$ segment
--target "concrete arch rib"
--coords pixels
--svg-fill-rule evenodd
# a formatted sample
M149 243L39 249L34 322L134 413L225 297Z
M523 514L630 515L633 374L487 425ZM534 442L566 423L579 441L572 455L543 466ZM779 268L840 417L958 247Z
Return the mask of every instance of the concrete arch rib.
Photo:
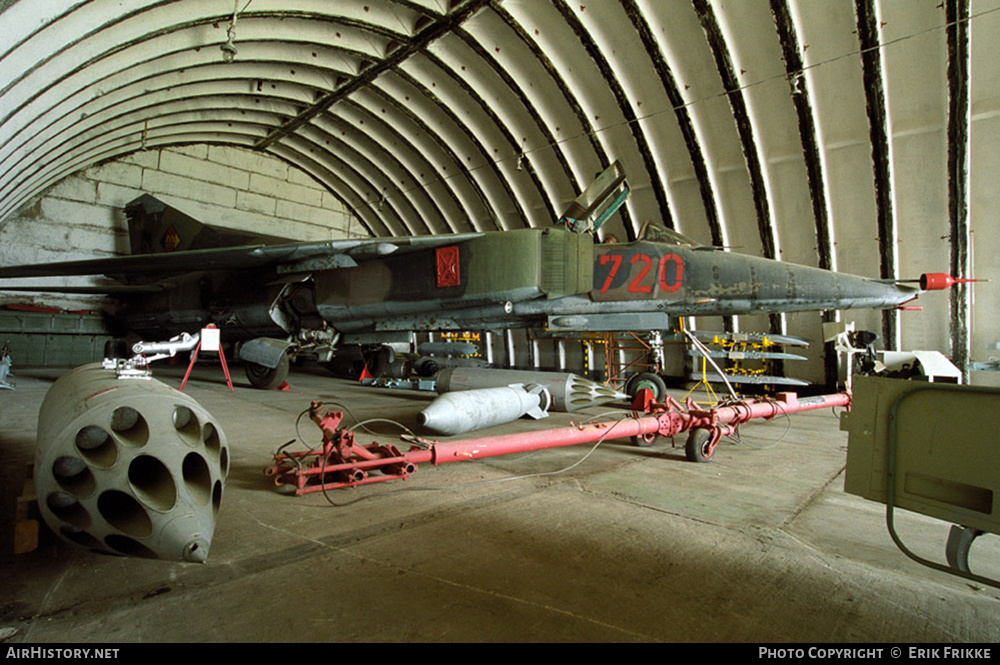
M208 144L223 144L247 147L252 147L253 135L225 131L222 127L215 125L203 125L188 131L189 128L172 126L161 136L151 138L144 144L138 140L134 134L105 141L73 156L56 163L40 178L22 184L18 198L6 200L0 207L0 220L10 214L24 201L40 193L52 184L84 168L146 149L203 143Z
M350 213L353 218L357 218L369 237L388 237L393 235L393 230L385 224L384 219L376 213L376 209L365 200L364 195L349 182L340 178L338 173L327 166L313 159L316 155L304 155L284 142L272 145L264 152L278 157L297 166L320 182L323 182Z
M733 118L712 52L693 6L690 2L664 3L647 0L637 0L637 5L656 39L656 43L675 83L677 115L684 116L678 122L682 130L690 133L695 150L688 148L694 166L698 163L695 155L699 154L704 165L702 177L707 186L699 183L697 195L701 206L695 208L689 201L685 211L684 232L699 241L721 247L735 245L756 246L757 240L748 245L740 230L744 225L744 210L753 209L748 195L737 200L737 193L743 195L745 186L737 181L736 175L746 173L739 140L734 127Z
M633 0L622 0L623 7L651 59L653 69L658 77L664 93L676 119L678 129L683 139L703 208L703 215L713 244L723 246L716 193L705 159L698 134L668 58L668 50L665 43L659 39L651 23L658 18L650 14L649 7L641 7ZM694 211L688 208L687 219L677 221L678 230L687 234L695 226Z
M382 220L382 226L391 230L393 235L417 235L427 232L427 227L415 203L395 189L388 173L373 160L370 154L363 150L363 145L355 138L351 141L343 141L333 138L312 123L298 131L295 136L284 139L281 144L295 147L300 155L327 167L328 171L349 174L353 187L369 206L374 208L372 215ZM340 179L348 180L346 174Z
M267 117L262 120L233 115L228 118L215 107L207 114L193 108L190 102L176 102L171 106L158 109L157 115L149 119L140 116L130 120L119 121L112 130L98 126L59 145L52 146L40 160L27 162L20 171L18 176L3 193L4 207L17 207L17 202L30 198L29 192L36 191L68 174L64 173L66 163L74 164L86 159L97 150L103 152L108 143L124 141L136 144L138 149L151 145L154 140L162 144L165 136L191 131L191 126L216 127L228 136L262 136L268 131ZM99 161L107 157L90 158Z
M794 17L787 0L769 0L781 46L792 101L795 106L802 149L807 172L809 192L815 227L817 260L818 267L829 270L836 270L835 259L832 249L834 236L827 197L825 169L815 113L813 108L810 82L804 67L803 50L799 39Z
M860 44L864 86L871 144L871 156L874 175L880 263L879 269L881 279L897 279L897 237L895 211L893 200L893 178L891 148L891 134L888 122L879 27L878 7L874 0L855 0L858 37ZM887 310L882 313L882 335L887 350L899 349L899 310Z
M765 166L760 154L754 119L751 114L748 99L743 90L733 59L730 42L714 9L706 0L694 0L694 6L712 51L720 78L726 91L739 137L750 183L762 252L766 258L776 259L778 255L778 238L773 224L769 191ZM771 333L784 333L786 327L784 315L779 314L769 314L769 325Z
M472 182L465 179L444 177L448 167L459 163L448 146L439 140L437 135L405 104L380 88L373 87L357 93L326 112L323 117L338 118L375 139L384 141L383 145L402 148L394 156L406 164L407 180L396 185L402 190L418 189L437 201L440 209L449 211L434 228L435 232L458 232L475 230L474 221L487 218L481 195Z
M281 82L282 90L275 90L278 86L273 83L281 78L275 75L267 87L271 95L286 95L277 103L254 90L253 104L243 104L252 108L266 107L276 114L272 125L280 125L280 116L289 117L313 98L312 87L306 87L293 77L298 73L300 77L309 80L305 67L298 71L272 63L247 64L233 69L217 63L210 66L176 69L115 87L115 75L102 80L107 87L96 94L84 88L39 116L33 116L28 126L41 126L31 137L28 131L22 131L21 142L7 141L1 154L6 167L15 156L23 163L29 155L37 164L35 152L59 128L62 134L95 126L113 127L115 123L125 121L129 114L123 110L136 103L150 106L171 96L192 101L202 94L241 96L249 92L246 83L246 67L253 67L252 73L270 75L280 71L288 78L288 83ZM17 173L8 169L4 189L9 191L11 173ZM229 79L221 78L213 73L224 73ZM313 77L313 86L323 82ZM39 138L47 134L46 140Z
M794 14L787 0L770 0L771 9L781 46L783 59L792 101L795 107L798 128L805 165L816 239L817 267L828 270L837 270L833 249L834 231L830 214L824 158L818 131L818 120L813 107L810 80L804 68L804 52L799 38ZM825 350L823 356L825 385L836 386L838 379L838 361L834 354ZM826 311L821 314L823 323L831 323L838 319L837 311Z
M121 125L137 122L155 122L161 106L189 102L195 106L198 98L228 99L238 108L240 104L232 100L247 100L242 87L236 83L226 86L214 81L164 89L144 95L136 95L130 100L117 101L109 105L88 105L81 120L70 119L67 126L29 150L24 149L19 153L12 153L0 193L5 200L24 178L26 173L35 172L55 159L71 156L74 142L84 140L93 135L115 130ZM270 119L270 124L278 124L280 116L274 112L286 109L295 104L287 100L276 100L280 105L262 104L261 99L257 98L241 105L257 108L264 106L270 110L257 114L258 121ZM134 130L138 141L146 128L137 126ZM206 112L220 112L217 107ZM245 107L242 112L249 112Z
M506 75L485 46L477 42L463 29L455 34L434 44L427 54L443 69L447 69L456 83L464 89L470 100L470 109L467 113L471 121L496 127L495 136L484 133L484 158L496 164L508 181L529 226L542 226L551 224L558 215L540 179L540 171L549 169L536 167L534 156L528 156L527 149L545 142L544 128L516 81ZM503 46L494 46L493 53L511 47L505 41ZM559 164L554 161L550 167L558 173ZM495 36L495 45L500 43L499 36ZM476 18L465 24L475 23Z
M247 94L271 93L275 80L295 87L302 86L313 91L328 88L340 70L328 66L349 67L357 65L344 59L342 52L319 51L315 46L268 42L259 42L243 48L253 53L253 60L225 65L214 56L207 58L196 49L189 49L190 38L180 31L155 38L155 48L163 55L136 62L115 64L109 58L83 71L75 73L34 98L18 115L0 129L5 139L0 149L0 159L19 149L51 124L53 118L63 119L74 112L79 117L93 115L92 106L99 108L119 100L141 96L160 89L199 81L242 82L241 90ZM307 92L296 103L308 103L315 92ZM313 63L322 56L327 65ZM118 55L114 60L131 59L126 55ZM288 108L286 113L294 113L296 109ZM331 63L335 55L340 62ZM279 60L283 55L291 60Z
M209 71L188 71L167 72L110 90L105 94L95 96L86 92L75 95L34 118L30 130L21 132L19 136L0 149L0 163L8 160L33 142L37 143L56 131L71 131L76 127L92 125L96 116L102 116L105 122L136 107L150 107L156 103L171 99L182 99L189 93L194 97L214 94L244 97L252 101L255 108L270 108L286 117L302 105L312 94L312 88L304 86L295 81L284 82L276 79L259 93L240 76L220 78Z
M80 0L54 0L42 4L14 2L4 9L5 39L0 44L0 63L7 62L15 69L8 73L12 75L31 67L38 60L38 54L30 49L24 49L25 44L36 34L55 23L68 14L77 6L84 3ZM0 89L5 87L0 83Z
M617 104L622 123L630 132L631 140L623 144L634 148L637 153L637 160L624 153L621 158L631 178L632 196L630 200L630 210L639 211L639 225L647 217L671 229L675 226L667 194L660 179L647 124L639 122L637 111L641 89L626 89L626 81L637 84L648 73L648 63L638 63L635 58L624 58L613 45L620 35L607 35L607 29L629 23L619 5L605 4L571 6L562 0L556 0L555 5L563 19L577 35L584 49L592 60L604 83ZM639 229L635 227L628 235L631 239ZM652 197L652 201L642 202L643 195ZM640 211L659 213L651 216Z
M486 101L500 109L499 113L510 118L507 123L518 146L514 157L523 161L543 195L541 205L550 222L577 193L576 183L565 153L552 132L553 122L544 115L545 110L540 105L538 79L530 76L518 76L517 72L523 63L537 61L519 34L503 21L496 11L481 13L456 32L482 65L467 75L473 89L495 91ZM467 67L463 64L459 68L463 73ZM518 104L511 104L511 99L516 99Z
M589 183L595 175L613 161L603 142L608 139L599 135L592 117L584 107L566 76L568 63L574 58L566 56L565 42L567 38L553 9L545 3L523 3L508 5L493 5L492 10L519 38L534 57L527 63L519 63L527 76L551 85L547 90L560 92L558 102L551 98L538 100L537 105L545 110L545 117L549 118L550 130L564 152L575 179L574 186L577 190ZM632 233L632 228L627 210L622 211L624 229Z
M426 132L431 144L436 145L441 158L437 164L437 180L457 188L452 180L465 179L472 184L478 199L480 214L469 220L477 230L500 230L520 226L520 220L515 224L499 215L504 206L498 193L504 189L501 176L493 163L486 160L481 143L469 134L468 126L461 122L442 99L427 92L436 88L436 81L423 80L421 71L403 67L389 75L382 76L373 85L382 94L391 99L412 118L412 122ZM476 165L486 163L488 167L470 170L469 165L474 156Z
M409 34L394 34L383 26L375 27L367 23L364 17L355 18L350 24L372 29L372 41L378 42L378 52L362 64L357 75L338 82L334 89L317 99L315 103L262 142L259 147L263 148L289 134L293 133L301 126L345 97L371 84L384 74L395 70L412 56L419 53L434 41L447 34L488 4L488 0L467 0L454 6L449 14L436 14L429 12L415 21ZM335 35L338 40L344 35L336 31ZM370 6L362 5L366 13Z
M769 200L763 169L754 132L754 127L731 54L728 41L712 5L705 0L694 0L695 9L704 30L710 46L731 107L749 176L759 233L764 256L768 258L776 258L776 237L773 230Z
M419 158L414 149L402 137L390 133L388 126L360 107L342 103L336 108L337 114L329 112L317 117L308 129L319 134L314 142L324 150L339 154L345 148L360 155L360 159L371 162L384 177L383 191L390 190L392 198L406 198L412 201L415 217L413 221L417 229L414 233L445 233L453 230L447 222L449 218L454 219L456 208L454 198L445 197L441 201L434 194L412 184L412 170ZM442 206L448 206L448 214L443 210Z
M175 111L171 117L161 109L151 128L148 123L136 121L110 132L102 130L93 133L88 140L75 146L69 158L53 160L58 170L39 173L21 185L20 198L27 198L44 189L48 182L56 181L85 166L146 148L201 142L210 143L226 143L250 147L268 132L270 125L263 123L251 124L243 116L231 123L219 118L217 109L210 115L214 120L206 121L199 112L190 110L190 100L174 102ZM393 225L383 221L381 216L366 212L362 217L367 230L378 229L388 233L403 233L408 232L399 223L399 213L392 216L397 220ZM341 200L362 201L362 195L334 191L348 178L339 178L332 182L323 181L324 175L334 173L337 169L329 167L316 171L314 176ZM284 158L294 164L306 158L306 152L317 152L305 142L306 147L281 151ZM411 205L404 216L408 218L416 218ZM150 130L144 141L136 139L146 130ZM389 207L387 214L394 210Z
M946 0L947 16L949 109L948 118L948 208L950 239L950 275L966 278L972 278L971 233L969 208L970 192L970 135L971 113L970 90L971 50L971 31L968 24L971 0ZM964 380L969 380L968 362L972 356L971 336L972 290L966 285L951 292L950 307L950 348L957 366L963 368Z
M362 23L360 19L362 8L355 8L359 16L354 18L337 17L339 22L350 27L338 32L337 37L353 37L342 43L350 42L350 46L331 51L317 46L319 40L309 37L318 31L330 27L329 16L321 17L317 10L321 7L328 9L330 5L316 2L300 2L291 7L286 3L271 8L276 14L268 14L268 6L275 3L256 2L254 8L257 13L243 15L239 24L241 59L232 65L219 65L218 53L212 54L213 49L206 49L209 55L208 64L213 65L211 74L201 73L206 81L218 77L231 76L234 80L250 79L251 75L268 77L268 84L273 85L273 80L298 76L296 83L303 83L307 78L302 96L294 95L293 103L303 108L314 102L320 91L330 89L338 76L353 75L361 69L366 61L382 56L390 47L395 34L391 28ZM97 19L78 23L76 29L85 32L86 36L68 40L68 47L36 59L45 64L45 77L50 81L56 81L47 89L55 90L58 83L72 78L74 72L69 63L83 59L91 67L88 82L79 90L73 90L82 99L87 96L87 87L94 88L93 74L105 80L128 71L129 75L142 74L132 68L136 61L150 60L149 53L175 53L164 40L182 31L188 33L192 30L206 31L207 21L220 18L216 16L192 18L189 10L185 17L185 22L157 28L154 21L148 29L141 27L133 34L127 35L128 30L136 28L134 21L115 22L114 16L104 16ZM405 29L407 22L412 30L421 13L392 3L375 3L384 9L381 14L393 20L387 22ZM331 53L350 54L356 51L361 55L354 58L340 58L339 69L355 70L344 73L329 69L325 70L315 66L312 60ZM292 61L291 68L280 76L268 69L289 68L289 61L267 62L274 54L283 50L286 45L299 48L300 54L298 61ZM89 37L97 34L106 35L114 32L125 38L108 50L106 57L102 57L99 47L94 47ZM43 93L33 92L29 97L7 96L3 108L15 113L18 107L23 108L39 98ZM275 36L274 26L285 26L287 42L273 42L264 46L257 45L251 40L258 37L262 39ZM189 62L175 64L175 71L184 72L187 77L195 77L200 63L196 57L192 63L190 53L185 53ZM148 19L167 2L136 10L128 16L142 15ZM60 101L67 96L69 86L63 86L52 96ZM9 131L17 131L16 123L6 123L5 128ZM216 40L192 39L188 35L187 44ZM281 109L296 114L302 110L293 106ZM364 13L369 21L375 12L369 13L366 6ZM252 72L240 71L241 66L253 68ZM151 45L145 42L157 42L152 51L146 49ZM270 20L281 11L280 21ZM380 39L373 39L368 32L375 32ZM276 118L272 130L280 124L280 118ZM407 20L400 20L401 13L408 15ZM32 113L32 119L27 122L33 122L38 114ZM401 38L406 38L407 33L398 33ZM26 43L32 40L27 36L22 42ZM37 67L25 75L30 77ZM88 32L88 26L98 26ZM217 25L211 24L211 29L217 29ZM264 53L269 47L272 53ZM59 61L53 70L52 64ZM24 52L30 57L29 49ZM122 53L128 53L124 59ZM125 121L123 115L118 118ZM89 111L81 111L81 115Z
M321 176L325 174L332 176L332 181L318 178L334 191L339 192L341 200L351 200L354 205L351 210L369 222L369 227L376 231L376 235L400 236L417 234L417 230L407 224L412 224L412 207L403 199L390 199L384 196L383 175L361 162L354 162L361 154L352 149L345 154L334 156L333 152L321 148L313 139L311 128L304 128L293 136L284 138L280 143L272 144L271 151L284 157L310 166L307 171Z
M146 19L153 21L155 17L145 14L139 20L123 21L104 28L97 34L71 42L55 51L42 63L13 80L3 92L3 105L0 110L4 125L8 124L10 114L18 112L37 98L83 74L89 85L117 71L130 71L137 65L180 50L193 51L188 55L200 64L223 65L217 46L220 41L217 16L184 16L185 20L170 24L144 23ZM328 22L321 20L289 19L279 22L245 18L241 24L243 54L232 65L265 61L276 56L283 65L286 61L275 49L254 55L254 43L272 43L296 45L315 45L318 49L327 39ZM376 40L357 30L345 30L332 48L349 57L333 59L329 65L357 69L363 63L379 56L379 49L389 38ZM95 95L104 92L95 85Z
M507 124L470 84L439 56L433 53L426 53L429 69L418 65L419 58L412 58L406 65L415 65L414 70L407 70L416 78L418 69L432 80L441 80L434 71L446 74L448 81L438 84L431 96L440 100L455 123L460 123L462 133L477 144L475 153L466 153L463 165L475 178L480 171L494 171L498 176L495 181L502 189L491 197L499 202L509 198L511 202L507 210L498 210L498 217L509 219L507 227L530 226L550 223L554 215L550 213L542 219L537 215L527 215L527 200L539 200L540 188L536 177L531 169L525 170L517 162L518 147L516 139ZM515 177L519 168L526 174L527 178Z
M218 47L227 40L227 29L233 17L233 3L179 2L175 0L126 0L114 3L73 0L48 0L42 4L16 2L5 10L4 23L9 49L0 54L0 96L6 93L12 80L26 77L42 65L49 65L63 53L82 44L89 44L83 51L75 51L76 60L69 68L92 66L100 53L107 54L130 47L156 34L197 26L207 28L201 39L189 43L190 47L209 47L218 58ZM301 35L297 41L325 26L329 28L314 42L318 45L339 42L342 49L347 44L360 51L369 51L369 58L378 58L391 40L408 38L420 18L434 13L408 4L386 0L368 0L364 3L339 3L335 6L323 0L250 0L239 10L234 44L238 47L256 30L255 19L269 31L292 29ZM346 29L339 30L330 26L338 22ZM376 33L384 37L380 40L370 37Z

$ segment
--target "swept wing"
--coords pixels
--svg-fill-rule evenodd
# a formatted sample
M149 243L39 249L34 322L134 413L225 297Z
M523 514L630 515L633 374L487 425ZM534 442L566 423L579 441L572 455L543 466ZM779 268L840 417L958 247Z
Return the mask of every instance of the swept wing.
M382 239L340 240L197 250L51 263L0 267L0 278L47 277L81 275L106 275L113 278L144 276L164 277L188 272L210 270L241 270L273 266L279 274L288 274L338 268L356 267L359 260L412 250L430 248L452 244L483 235L478 233L400 238L387 241Z

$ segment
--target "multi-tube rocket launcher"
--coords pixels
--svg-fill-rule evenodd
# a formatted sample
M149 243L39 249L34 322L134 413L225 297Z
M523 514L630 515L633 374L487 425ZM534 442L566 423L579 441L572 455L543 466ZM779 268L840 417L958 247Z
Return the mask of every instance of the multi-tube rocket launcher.
M229 448L221 426L196 400L152 378L119 378L114 370L93 363L76 369L61 377L48 391L40 409L34 477L41 513L46 523L63 540L96 552L169 560L204 562L210 549L229 466Z

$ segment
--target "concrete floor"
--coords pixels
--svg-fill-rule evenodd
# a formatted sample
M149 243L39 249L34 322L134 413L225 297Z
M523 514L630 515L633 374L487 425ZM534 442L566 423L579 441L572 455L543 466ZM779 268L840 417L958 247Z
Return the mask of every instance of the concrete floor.
M292 373L289 391L264 393L250 389L237 368L237 391L229 394L218 367L200 367L186 391L217 417L227 435L233 458L214 540L205 565L101 556L57 542L46 542L34 553L0 558L0 630L9 635L6 644L57 642L455 642L893 642L991 643L1000 641L1000 591L924 567L905 557L889 540L882 506L842 492L847 440L830 410L743 426L744 444L723 443L710 464L692 464L667 440L645 449L619 442L559 449L484 461L421 467L410 480L330 493L336 508L321 493L298 498L276 487L262 472L279 445L295 437L295 418L314 400L342 402L359 418L390 417L415 428L415 416L434 394L372 389L312 372ZM0 461L6 494L5 523L17 475L32 456L39 403L58 372L20 371L16 374L17 390L0 392ZM897 516L900 533L916 553L941 561L948 525L904 512ZM973 571L1000 579L1000 551L995 536L983 536L973 549ZM597 407L579 415L555 414L545 422L524 421L478 434L567 425L610 410ZM320 442L319 430L305 419L301 432L311 444ZM156 373L165 383L179 385L179 371L169 368ZM379 441L398 443L392 426L379 425Z

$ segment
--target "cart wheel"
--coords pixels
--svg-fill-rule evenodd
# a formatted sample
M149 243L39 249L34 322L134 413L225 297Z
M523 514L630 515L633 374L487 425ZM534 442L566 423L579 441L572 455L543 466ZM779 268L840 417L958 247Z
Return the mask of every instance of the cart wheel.
M653 399L658 402L662 402L666 394L666 385L662 378L655 373L644 372L633 375L626 383L625 392L633 399L641 389L649 389L653 395Z
M655 432L652 432L631 437L632 444L639 447L651 447L659 438L659 434Z
M685 448L686 456L689 461L699 463L709 462L715 454L715 447L712 443L712 434L711 430L703 428L698 428L691 431L688 437Z

